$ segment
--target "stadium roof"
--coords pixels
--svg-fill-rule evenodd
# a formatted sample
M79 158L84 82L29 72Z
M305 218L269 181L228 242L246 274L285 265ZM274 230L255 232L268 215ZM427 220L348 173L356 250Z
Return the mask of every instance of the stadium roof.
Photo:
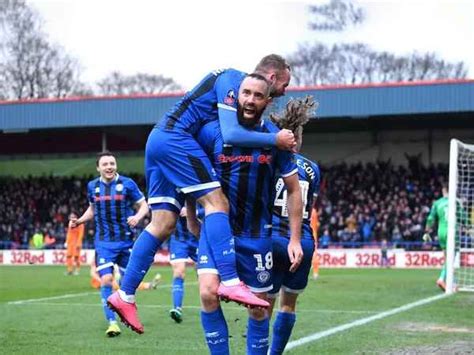
M271 111L281 111L289 98L311 95L320 103L316 114L321 119L340 118L364 119L374 116L403 116L415 114L474 112L474 80L446 80L442 81L399 83L310 87L289 89L286 96L277 100L272 106ZM46 99L0 102L0 130L7 132L19 132L37 129L133 125L152 125L183 96L182 92L172 94L127 96L71 98L56 100Z

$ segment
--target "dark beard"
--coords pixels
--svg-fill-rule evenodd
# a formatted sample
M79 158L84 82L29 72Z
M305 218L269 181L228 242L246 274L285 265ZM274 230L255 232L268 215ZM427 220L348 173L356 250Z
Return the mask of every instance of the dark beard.
M250 120L246 120L244 117L243 112L243 108L244 107L239 104L238 103L237 112L237 116L239 124L247 128L254 128L260 121L260 120L262 113L259 114L258 111L254 119Z

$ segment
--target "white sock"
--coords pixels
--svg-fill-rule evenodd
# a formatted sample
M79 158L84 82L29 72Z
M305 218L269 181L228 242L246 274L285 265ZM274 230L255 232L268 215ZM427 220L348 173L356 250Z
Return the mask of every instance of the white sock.
M240 283L240 279L238 278L233 278L235 279L225 280L227 281L222 281L222 284L225 286L235 286L239 284Z
M128 295L123 291L120 288L118 291L120 298L124 301L128 303L135 303L135 295Z

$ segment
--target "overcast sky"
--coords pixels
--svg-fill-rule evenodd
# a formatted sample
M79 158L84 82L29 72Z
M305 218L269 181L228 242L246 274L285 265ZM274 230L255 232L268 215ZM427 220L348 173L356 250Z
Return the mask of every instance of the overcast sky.
M261 57L272 52L287 55L295 51L299 43L318 40L330 43L359 41L369 44L372 48L402 54L431 51L449 61L464 61L470 69L469 77L474 79L474 1L464 0L401 0L357 1L366 11L367 18L364 24L336 35L308 30L309 15L307 8L311 1L230 1L133 0L27 0L40 14L44 21L44 29L52 41L62 45L69 54L77 58L82 66L82 80L91 83L98 81L114 70L127 74L140 72L158 74L170 77L189 90L208 72L216 68L232 67L250 72Z

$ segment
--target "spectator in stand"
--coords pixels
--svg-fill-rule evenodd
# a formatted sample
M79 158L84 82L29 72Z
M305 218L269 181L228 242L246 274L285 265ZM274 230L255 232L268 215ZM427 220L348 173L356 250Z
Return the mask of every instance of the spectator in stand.
M326 249L328 248L331 241L331 238L328 229L324 229L323 235L320 238L319 243L319 247L322 249Z
M416 154L410 154L407 158L411 159L411 166L395 166L389 161L364 164L340 164L329 167L321 166L323 179L319 196L320 204L320 235L327 228L332 239L330 243L340 243L346 238L352 245L356 239L365 244L379 242L385 237L389 244L399 247L422 248L420 229L424 224L430 209L431 204L441 187L447 180L448 165L432 165L425 167L420 164ZM88 205L84 190L89 177L34 177L22 178L0 177L0 248L28 248L29 238L34 234L35 228L44 229L49 222L48 233L57 240L56 245L62 245L67 237L65 225L71 210L76 208L85 209ZM346 235L344 231L348 220L352 223L354 217L356 222L355 228L361 236L359 240L356 234ZM132 176L139 186L144 186L144 176ZM87 234L84 247L90 247L93 239ZM136 230L141 231L142 225ZM370 221L368 226L366 216Z

